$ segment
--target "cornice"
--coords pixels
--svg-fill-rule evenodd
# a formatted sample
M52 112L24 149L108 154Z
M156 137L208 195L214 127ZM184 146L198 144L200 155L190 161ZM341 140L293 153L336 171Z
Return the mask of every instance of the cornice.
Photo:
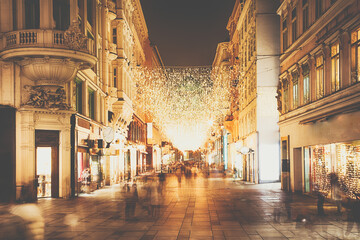
M280 116L279 121L279 125L286 124L292 122L297 122L303 124L309 123L313 121L317 121L321 119L330 117L335 115L354 110L360 110L360 84L358 83L333 94L327 96L321 99L306 105L298 108Z
M347 7L355 2L357 0L338 0L338 1L334 3L334 5L329 8L318 20L316 20L314 24L310 26L310 28L297 39L280 57L280 61L281 63L288 59L290 59L299 51L295 51L308 43L313 40L320 31L336 17L338 13L342 11ZM286 2L290 1L288 0L284 0L283 4L280 7Z

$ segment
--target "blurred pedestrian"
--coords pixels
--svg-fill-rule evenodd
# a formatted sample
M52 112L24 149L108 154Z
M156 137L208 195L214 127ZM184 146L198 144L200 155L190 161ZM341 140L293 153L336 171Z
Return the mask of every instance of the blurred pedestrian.
M135 216L135 214L136 204L138 200L138 195L137 188L136 184L133 184L131 188L128 183L126 187L125 204L125 219L128 220L133 220Z
M331 189L334 201L335 201L337 208L337 213L340 214L341 214L342 204L342 193L340 185L339 179L336 173L331 173L330 178Z
M357 193L353 192L354 196L355 196L355 200L351 202L351 210L349 214L349 216L347 230L346 235L350 234L354 224L356 224L359 232L360 230L360 193Z

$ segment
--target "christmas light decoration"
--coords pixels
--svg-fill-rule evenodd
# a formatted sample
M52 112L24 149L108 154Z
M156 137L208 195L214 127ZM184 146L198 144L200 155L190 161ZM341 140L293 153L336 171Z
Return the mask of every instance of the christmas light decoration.
M175 147L183 151L188 150L195 150L201 147L206 140L209 134L213 123L218 119L223 117L230 104L230 84L235 72L234 68L228 67L168 67L166 68L137 68L134 72L137 89L137 101L138 107L142 108L149 113L164 135L168 137Z

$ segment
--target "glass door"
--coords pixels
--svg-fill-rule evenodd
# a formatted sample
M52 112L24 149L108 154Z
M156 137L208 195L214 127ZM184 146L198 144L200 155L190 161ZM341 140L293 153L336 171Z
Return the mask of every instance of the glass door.
M37 168L36 168L38 179L37 196L40 197L51 197L51 171L52 163L51 165L52 159L52 148L50 147L36 147L36 152Z

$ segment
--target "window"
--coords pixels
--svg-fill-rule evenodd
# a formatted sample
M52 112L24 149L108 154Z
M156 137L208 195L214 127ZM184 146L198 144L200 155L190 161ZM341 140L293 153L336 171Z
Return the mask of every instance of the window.
M70 17L70 7L69 0L53 0L53 16L55 23L56 24L55 29L60 30L64 30L68 29L70 22L69 23Z
M316 98L319 99L323 97L324 95L324 63L323 56L321 55L316 58Z
M75 78L74 83L75 81L75 91L76 97L75 95L76 107L76 111L81 114L83 113L82 108L82 89L83 83L79 78Z
M282 32L283 48L283 52L285 52L285 51L288 47L288 38L287 23L287 18L284 18L283 22L282 23Z
M88 89L88 96L89 112L89 116L91 119L95 119L95 91L93 89L89 88Z
M351 33L351 67L352 83L355 83L360 81L360 28L359 28Z
M40 25L40 11L39 0L25 0L25 28L28 29L39 29Z
M292 81L293 85L292 92L293 100L292 98L293 102L293 109L295 109L299 106L299 102L298 85L298 73L296 72L295 71L292 75Z
M116 89L117 85L117 70L115 67L113 70L113 85Z
M13 29L14 31L17 30L17 1L13 0L15 1L12 1L12 7L13 23Z
M303 0L302 5L303 3L303 10L302 8L303 14L302 16L303 20L303 32L305 32L309 27L309 7L308 0Z
M340 66L339 49L339 45L338 43L332 46L331 47L331 92L334 92L339 90L340 88Z
M113 43L116 44L117 44L117 29L115 28L113 28L113 33L112 31L113 39Z
M297 19L296 6L292 11L292 42L295 42L297 38Z
M315 0L315 16L317 20L320 16L321 16L323 12L322 7L323 9L323 5L322 1L324 0Z
M303 77L303 100L304 104L306 104L310 102L310 79L309 72L310 74L309 66L308 64L304 64L302 67Z
M289 111L289 93L288 84L287 80L284 80L283 85L283 94L284 110L285 113Z
M93 1L91 0L87 0L87 20L92 27L93 25L93 15L94 17L93 10Z

